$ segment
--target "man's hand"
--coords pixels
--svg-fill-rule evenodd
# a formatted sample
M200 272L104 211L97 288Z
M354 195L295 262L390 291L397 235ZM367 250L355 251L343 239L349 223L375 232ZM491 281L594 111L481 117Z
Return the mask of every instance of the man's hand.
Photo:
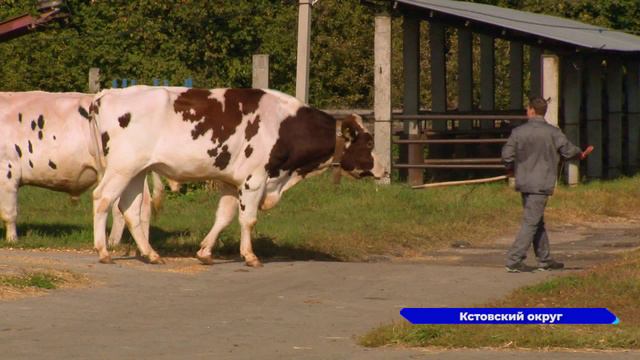
M594 149L595 148L591 145L590 145L579 155L580 160L584 160Z

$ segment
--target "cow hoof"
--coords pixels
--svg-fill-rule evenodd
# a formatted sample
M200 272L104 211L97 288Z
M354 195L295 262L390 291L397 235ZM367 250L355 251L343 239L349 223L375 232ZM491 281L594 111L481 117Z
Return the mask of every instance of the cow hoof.
M212 256L204 256L196 255L197 259L204 265L213 265L214 263Z
M115 264L115 263L110 256L105 256L107 257L100 258L99 261L100 263L105 264Z
M257 258L253 258L255 259L247 260L245 262L247 266L256 268L263 267L263 265L259 259Z
M157 265L161 264L165 264L165 260L158 255L154 255L156 256L149 256L148 258L148 262L151 264Z

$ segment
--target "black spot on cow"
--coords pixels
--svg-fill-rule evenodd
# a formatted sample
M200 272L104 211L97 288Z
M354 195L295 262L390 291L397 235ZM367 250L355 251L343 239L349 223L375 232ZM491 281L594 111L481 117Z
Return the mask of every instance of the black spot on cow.
M223 170L227 167L231 158L231 154L228 150L228 146L224 145L221 150L222 150L218 155L215 160L214 165L220 169Z
M17 153L20 158L22 157L22 152L20 147L16 144L15 145L14 143L15 149Z
M248 145L245 149L245 157L248 158L249 158L253 151L253 147L252 149L251 145Z
M18 120L21 124L22 122L22 114L20 113L18 113Z
M39 129L43 129L44 127L45 122L44 119L43 115L41 115L38 117L37 124Z
M217 156L218 154L218 148L215 148L207 150L207 154L211 157L212 157L212 158Z
M248 183L246 181L244 185L244 186L246 190L250 189L250 187Z
M29 160L28 163L31 168L35 167L34 166L31 160Z
M53 136L53 140L55 141L56 140L56 136L54 134Z
M57 170L57 166L53 161L49 160L48 165L51 168L55 170L56 168Z
M281 171L296 172L303 176L319 168L321 164L329 160L333 155L335 149L336 135L336 120L329 115L319 110L308 107L301 107L294 116L285 118L279 127L278 139L271 150L268 162L265 166L269 177L277 177Z
M31 129L34 130L35 130L35 129L37 126L36 122L34 121L36 120L32 120L31 125Z
M217 100L209 97L212 93L208 90L202 89L189 89L180 95L174 102L174 112L181 114L184 121L191 122L196 124L191 133L194 140L202 136L211 130L211 141L215 144L219 145L224 143L231 135L235 133L237 127L241 124L243 115L251 114L257 110L260 99L265 94L263 90L255 89L229 89L224 92L224 104Z
M247 183L252 177L251 173L249 176L248 174L248 177L246 179Z
M241 211L244 211L245 209L245 205L241 203L240 202L240 207Z
M91 119L89 114L85 108L81 106L79 106L78 109L79 114L86 119L89 120Z
M11 171L8 171L7 176L8 179L11 179L12 178L12 174Z
M242 196L242 189L239 189L238 191L238 195L241 196Z
M258 132L259 129L260 117L261 116L257 115L253 122L249 121L248 120L247 125L245 131L245 137L247 141L251 140Z
M129 113L125 113L125 114L119 117L118 120L120 127L125 128L127 127L131 119L131 114Z
M28 141L28 149L29 153L33 153L33 147L31 142L30 141L29 139Z
M110 138L107 132L105 132L101 134L102 146L103 153L106 157L107 156L109 151L108 144Z
M43 133L44 132L40 131L38 133L38 137L41 141L43 138Z
M9 170L10 169L12 168L12 164L10 162L8 165Z

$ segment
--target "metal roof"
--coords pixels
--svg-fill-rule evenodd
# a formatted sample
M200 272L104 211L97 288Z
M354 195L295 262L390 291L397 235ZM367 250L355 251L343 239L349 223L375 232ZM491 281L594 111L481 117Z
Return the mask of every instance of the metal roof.
M622 32L587 24L577 21L559 17L528 12L483 4L460 1L442 0L398 0L395 2L414 6L460 18L474 22L496 26L571 45L594 50L624 52L640 52L640 37Z

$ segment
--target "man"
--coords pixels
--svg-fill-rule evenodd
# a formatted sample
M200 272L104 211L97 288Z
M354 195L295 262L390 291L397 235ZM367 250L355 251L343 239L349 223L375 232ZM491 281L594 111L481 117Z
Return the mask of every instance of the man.
M564 268L564 264L553 260L550 253L549 242L544 223L544 211L548 198L553 192L555 187L560 156L565 159L584 158L594 149L590 145L584 152L569 141L560 129L546 122L544 116L547 110L547 103L542 97L532 97L527 108L528 122L514 129L502 150L502 159L509 173L515 173L516 191L521 193L523 208L523 218L521 227L514 242L507 255L506 270L510 272L521 272L527 268L524 264L527 252L532 243L538 263L537 270L544 271Z

